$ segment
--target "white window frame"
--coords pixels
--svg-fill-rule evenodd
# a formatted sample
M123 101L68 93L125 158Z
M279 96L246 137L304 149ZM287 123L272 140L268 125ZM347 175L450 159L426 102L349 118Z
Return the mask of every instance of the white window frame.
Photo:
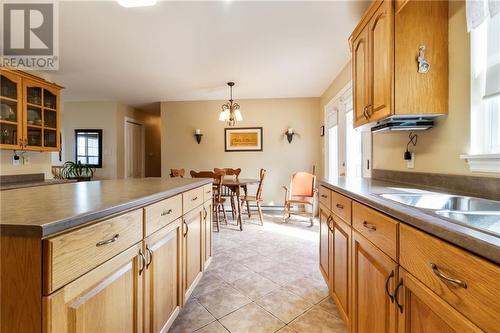
M493 97L489 99L483 99L485 87L486 59L487 31L488 19L470 32L471 58L471 126L470 150L469 154L460 155L460 158L466 160L472 172L500 173L500 152L499 147L495 145L500 135L500 128L493 124L499 124L500 111L494 112L491 104L494 99L498 106L500 103L500 97Z
M324 161L325 165L325 178L330 178L333 176L329 174L329 147L328 126L328 120L334 112L337 112L337 124L338 128L337 132L338 138L338 172L341 177L346 175L346 159L347 155L346 150L346 111L353 109L352 104L352 82L350 82L345 86L328 102L324 108L325 137L324 141L325 145ZM371 178L372 154L372 139L371 132L361 132L361 145L362 157L361 168L362 166L361 175L365 178ZM347 107L348 103L351 103L349 108Z

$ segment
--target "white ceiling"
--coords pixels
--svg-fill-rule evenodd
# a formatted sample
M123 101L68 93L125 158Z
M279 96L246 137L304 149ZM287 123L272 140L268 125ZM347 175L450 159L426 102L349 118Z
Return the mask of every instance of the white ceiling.
M155 7L123 8L114 1L66 1L60 3L60 71L49 73L50 79L66 87L63 96L65 101L114 100L136 105L160 101L185 100L228 99L228 90L225 82L232 80L236 82L234 93L235 99L320 96L349 59L348 37L367 6L366 2L357 1L297 2L249 2L231 1L209 2L159 2Z

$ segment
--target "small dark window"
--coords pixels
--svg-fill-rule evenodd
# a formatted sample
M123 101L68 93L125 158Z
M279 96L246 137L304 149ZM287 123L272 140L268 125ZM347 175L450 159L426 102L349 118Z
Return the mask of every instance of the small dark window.
M75 158L76 162L81 162L82 164L100 168L102 167L102 129L75 129Z

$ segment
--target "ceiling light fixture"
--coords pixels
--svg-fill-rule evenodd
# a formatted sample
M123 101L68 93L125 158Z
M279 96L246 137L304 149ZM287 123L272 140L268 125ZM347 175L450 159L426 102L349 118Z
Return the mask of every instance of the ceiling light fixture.
M157 0L117 0L118 3L122 6L127 8L138 7L154 6L157 2Z
M242 121L243 119L240 110L239 104L234 102L232 96L232 87L236 84L233 82L228 82L227 84L230 88L230 98L228 102L222 105L222 110L219 116L219 120L222 121L227 122L229 126L234 126L236 123L236 121Z

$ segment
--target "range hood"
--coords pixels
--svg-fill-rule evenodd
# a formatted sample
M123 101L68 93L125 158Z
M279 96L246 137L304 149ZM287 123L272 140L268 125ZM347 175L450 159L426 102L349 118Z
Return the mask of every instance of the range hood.
M384 119L376 123L371 129L371 133L377 133L395 131L413 131L426 130L434 126L434 119L438 115L427 115L425 116L395 116Z

